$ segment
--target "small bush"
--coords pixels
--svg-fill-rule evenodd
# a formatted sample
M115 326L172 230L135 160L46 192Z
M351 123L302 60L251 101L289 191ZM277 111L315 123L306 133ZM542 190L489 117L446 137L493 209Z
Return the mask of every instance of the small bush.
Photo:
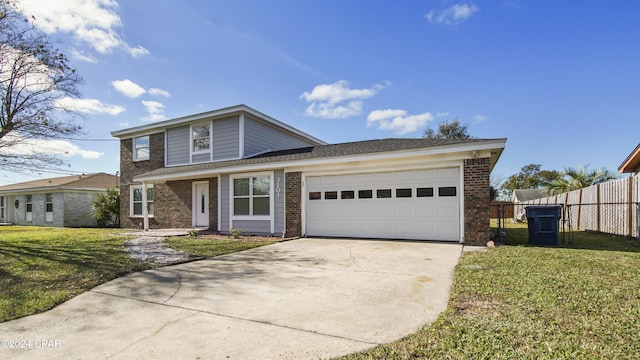
M197 237L198 235L198 230L194 229L192 229L187 231L187 235L191 237Z
M93 208L93 216L96 220L99 227L118 227L120 224L120 201L119 192L114 188L112 188L103 193L99 194L93 202L92 204Z
M231 235L234 239L238 239L244 232L242 229L236 228L230 228L229 231Z

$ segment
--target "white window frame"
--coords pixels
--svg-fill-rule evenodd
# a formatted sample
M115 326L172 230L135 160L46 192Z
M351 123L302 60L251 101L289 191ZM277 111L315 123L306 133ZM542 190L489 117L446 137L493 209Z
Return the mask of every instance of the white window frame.
M134 185L130 185L130 218L144 218L144 206L141 214L134 214L134 203L143 203L143 207L145 202L141 201L134 201L134 190L139 188L142 192L144 188L142 184L138 184ZM155 192L153 184L147 184L147 190L151 189L154 191L153 198L155 198ZM154 199L149 200L147 197L147 208L149 203L154 203ZM154 217L153 213L149 213L148 215L149 219ZM147 196L143 196L143 201L146 197Z
M45 222L53 222L53 193L46 193L45 196L44 200L45 216ZM49 203L51 205L51 211L48 211L48 207ZM49 196L51 197L51 201L49 202L48 200Z
M0 196L0 220L5 221L7 220L5 218L6 214L6 199L4 196Z
M33 195L29 194L25 196L25 221L30 222L34 221L33 220ZM31 208L31 211L29 211L29 208Z
M197 154L204 154L211 153L212 149L212 126L211 121L207 123L198 124L192 125L190 127L190 151L192 155ZM209 146L208 148L204 150L200 150L196 151L194 145L194 140L196 140L194 137L194 128L199 128L201 127L208 127L209 134L208 138L209 140Z
M270 220L273 224L273 220L275 215L274 181L275 177L273 172L262 172L260 173L251 173L232 175L231 174L229 184L230 192L229 190L230 206L230 218L233 220ZM253 209L253 182L251 179L264 176L269 177L270 184L269 185L269 215L252 215ZM250 190L249 197L249 205L250 215L235 215L234 202L234 180L239 179L245 179L250 178L249 189Z
M133 139L133 160L136 161L140 161L149 160L150 158L150 136L148 135L143 135L145 136L141 136L135 137ZM147 138L147 140L148 146L144 147L138 147L136 143L136 139ZM138 157L138 149L143 149L146 148L147 150L147 156L145 157Z

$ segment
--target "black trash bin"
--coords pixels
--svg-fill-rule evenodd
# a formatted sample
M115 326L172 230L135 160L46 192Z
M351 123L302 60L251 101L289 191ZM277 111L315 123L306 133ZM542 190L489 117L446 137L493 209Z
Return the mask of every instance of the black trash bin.
M559 222L561 218L562 210L562 205L540 205L538 206L529 206L525 207L528 224L529 239L529 243L536 245L557 246L559 238Z

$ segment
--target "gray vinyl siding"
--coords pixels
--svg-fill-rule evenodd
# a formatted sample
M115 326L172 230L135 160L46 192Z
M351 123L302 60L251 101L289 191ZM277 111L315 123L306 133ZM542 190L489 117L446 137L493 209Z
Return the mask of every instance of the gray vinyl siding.
M271 231L270 220L233 220L233 228L242 229L244 234L253 235L270 235Z
M274 189L274 236L281 236L284 234L285 218L285 181L284 170L275 170Z
M314 145L310 142L299 138L253 119L245 116L244 125L244 157L266 151L270 151L297 148Z
M211 161L211 158L210 153L198 153L200 154L196 154L192 155L192 163L198 163L207 162Z
M220 175L220 196L219 200L220 204L220 223L219 225L221 233L226 234L228 233L229 227L230 205L229 200L230 193L229 195L229 175Z
M222 119L213 121L213 136L212 140L213 144L213 160L235 159L239 158L239 118L237 117Z
M190 150L189 130L190 130L189 126L184 126L167 130L167 140L166 161L168 166L189 164Z

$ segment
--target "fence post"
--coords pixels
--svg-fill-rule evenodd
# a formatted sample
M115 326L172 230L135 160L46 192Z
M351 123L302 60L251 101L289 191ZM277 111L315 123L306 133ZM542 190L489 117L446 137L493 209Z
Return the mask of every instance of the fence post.
M596 199L597 207L596 205L597 217L597 231L600 232L601 230L601 205L600 203L601 199L600 188L600 184L596 184Z
M579 193L578 208L577 220L577 224L576 228L579 229L581 228L580 224L581 218L582 200L582 196L583 192L582 189L579 189Z
M634 230L633 229L633 179L632 177L628 177L628 188L627 201L629 205L628 208L628 233L629 237L633 237Z

